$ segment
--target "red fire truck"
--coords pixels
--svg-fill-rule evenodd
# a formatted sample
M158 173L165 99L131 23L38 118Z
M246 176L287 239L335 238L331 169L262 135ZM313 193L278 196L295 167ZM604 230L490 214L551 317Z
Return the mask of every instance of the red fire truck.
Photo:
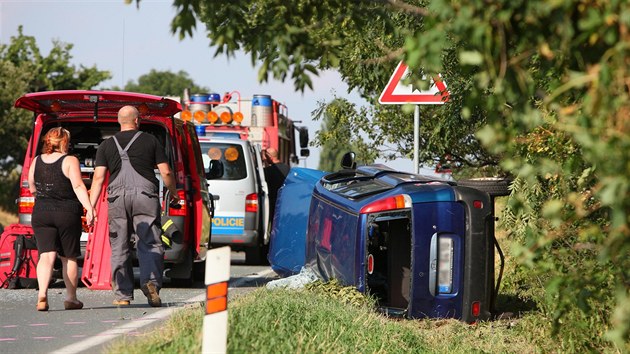
M197 124L198 136L229 134L238 134L241 139L245 139L260 146L263 150L270 147L275 148L279 153L280 160L288 164L298 164L296 133L298 131L300 154L301 158L309 156L308 143L308 132L306 127L299 127L294 124L299 122L290 119L288 109L286 105L274 99L270 95L258 94L250 98L242 98L238 91L224 93L223 97L216 93L208 94L195 94L191 95L185 92L182 101L183 111L180 118Z

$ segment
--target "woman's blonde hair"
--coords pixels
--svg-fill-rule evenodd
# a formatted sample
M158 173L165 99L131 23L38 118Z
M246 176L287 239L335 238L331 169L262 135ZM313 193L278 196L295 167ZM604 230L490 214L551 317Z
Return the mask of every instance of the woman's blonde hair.
M69 131L61 127L56 127L49 130L44 136L43 141L42 153L49 154L55 152L67 153L69 145L70 139L70 135Z

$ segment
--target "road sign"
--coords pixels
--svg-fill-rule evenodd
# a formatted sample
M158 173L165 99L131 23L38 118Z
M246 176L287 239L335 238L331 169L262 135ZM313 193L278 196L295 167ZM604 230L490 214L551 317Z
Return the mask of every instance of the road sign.
M431 85L428 90L421 91L415 88L411 85L405 85L401 82L410 75L407 65L401 61L393 73L388 83L379 98L379 103L384 104L444 104L448 99L449 94L447 90L446 85L440 76L434 76Z

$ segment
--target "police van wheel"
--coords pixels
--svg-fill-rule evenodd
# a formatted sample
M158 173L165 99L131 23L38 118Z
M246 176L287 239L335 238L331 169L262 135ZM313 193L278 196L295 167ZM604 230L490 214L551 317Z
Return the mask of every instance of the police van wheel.
M246 256L245 263L251 265L264 265L268 264L267 257L268 250L268 246L263 246L257 245L259 246L249 247L245 249Z

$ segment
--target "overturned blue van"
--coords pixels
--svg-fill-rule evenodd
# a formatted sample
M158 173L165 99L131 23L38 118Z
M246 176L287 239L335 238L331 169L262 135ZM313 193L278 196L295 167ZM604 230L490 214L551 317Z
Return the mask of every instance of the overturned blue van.
M369 293L377 298L381 309L389 314L410 318L454 318L469 322L490 319L498 286L495 282L494 255L495 250L493 197L487 191L460 185L455 182L393 170L383 165L368 165L326 174L320 171L298 168L293 168L279 194L271 236L269 259L272 269L282 277L297 274L303 266L314 271L322 280L337 279L343 284L355 286L359 291Z

